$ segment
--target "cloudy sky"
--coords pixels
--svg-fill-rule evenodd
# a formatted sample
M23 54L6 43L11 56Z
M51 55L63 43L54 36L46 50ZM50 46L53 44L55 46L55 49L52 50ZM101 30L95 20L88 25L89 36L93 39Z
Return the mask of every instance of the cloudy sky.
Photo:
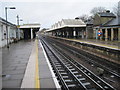
M41 28L47 28L52 27L50 26L56 22L60 21L62 19L71 19L84 14L90 15L90 12L92 8L101 6L106 8L107 9L112 10L113 7L117 5L118 1L120 1L120 0L0 0L0 17L5 18L5 7L8 7L13 6L17 8L14 10L8 10L8 21L12 22L12 23L16 24L16 17L18 14L20 18L24 20L19 24L34 23L39 23L41 24Z

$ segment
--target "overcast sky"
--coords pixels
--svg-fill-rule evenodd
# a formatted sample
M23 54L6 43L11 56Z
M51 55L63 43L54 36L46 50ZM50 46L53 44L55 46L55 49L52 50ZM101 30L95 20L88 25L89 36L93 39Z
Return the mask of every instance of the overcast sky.
M62 19L72 19L76 17L81 15L86 14L90 15L90 12L92 8L102 6L102 7L106 7L106 9L112 10L112 9L116 4L117 6L118 1L120 1L120 0L0 0L0 17L5 18L5 9L4 9L7 5L7 7L11 6L15 6L17 8L14 10L8 10L8 21L12 22L12 23L16 24L16 17L18 14L20 18L24 20L19 24L34 23L39 23L41 24L41 28L47 28L52 27L50 26L56 22L60 21Z

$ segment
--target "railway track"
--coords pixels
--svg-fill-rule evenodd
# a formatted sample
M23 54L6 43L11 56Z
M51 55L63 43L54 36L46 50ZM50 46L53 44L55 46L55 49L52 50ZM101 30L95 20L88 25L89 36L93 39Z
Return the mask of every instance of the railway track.
M114 88L110 85L97 76L89 70L82 65L81 65L74 60L71 59L63 53L57 49L56 51L55 48L51 48L41 37L41 41L46 52L51 64L58 79L62 88L63 89L68 90L72 88L78 88L84 90L100 90L98 89L107 90L114 90Z
M119 69L120 69L119 65L113 65L106 62L102 62L105 61L107 61L101 58L99 58L93 55L88 54L90 53L85 53L75 48L70 47L64 44L57 42L56 45L58 45L58 46L63 48L61 49L68 50L66 51L70 52L78 57L82 58L86 61L90 63L91 65L95 65L97 67L103 68L105 71L107 73L111 76L115 77L120 78L120 76L119 71L120 73ZM52 42L53 42L53 40L49 40Z
M83 55L75 50L69 49L71 48L64 47L64 49L70 52L72 52L72 54L74 54L79 57L83 57L87 62L91 63L91 65L96 65L96 67L99 67L104 69L106 71L104 72L109 72L109 75L113 76L114 75L116 77L120 78L120 75L116 72L113 70L111 70L107 67L102 64L101 64L98 62L97 62L94 60L85 56L86 55ZM116 69L119 70L119 68ZM96 58L96 60L97 60L97 59ZM110 66L109 65L109 67L110 67Z

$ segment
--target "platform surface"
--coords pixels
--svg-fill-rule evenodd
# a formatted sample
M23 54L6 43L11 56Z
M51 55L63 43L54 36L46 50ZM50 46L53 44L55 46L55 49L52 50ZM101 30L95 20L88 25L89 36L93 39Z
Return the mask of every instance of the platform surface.
M21 86L21 85L24 75L29 59L32 49L34 41L30 41L32 40L28 41L21 41L17 43L13 44L11 44L9 49L5 47L3 48L2 49L2 75L3 73L2 82L2 88L20 88Z
M23 41L19 41L18 43L12 44L11 44L9 49L5 47L1 49L3 59L1 60L3 61L2 66L3 69L2 70L3 77L2 78L2 84L3 82L2 88L47 88L45 89L53 88L53 89L57 88L59 89L60 87L56 78L55 74L54 74L51 66L48 59L43 47L39 40L35 39L37 40Z
M92 39L85 39L87 40L83 39L68 39L71 40L81 42L94 45L108 48L112 49L116 49L116 50L120 49L120 45L119 47L120 42L114 41L115 42L109 41L104 41Z

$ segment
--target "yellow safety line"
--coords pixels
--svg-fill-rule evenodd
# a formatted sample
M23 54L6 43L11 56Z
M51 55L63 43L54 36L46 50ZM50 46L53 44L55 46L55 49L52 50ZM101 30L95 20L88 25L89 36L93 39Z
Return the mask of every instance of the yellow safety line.
M36 40L36 66L35 79L35 86L36 90L41 87L40 86L39 74L38 61L38 40Z

